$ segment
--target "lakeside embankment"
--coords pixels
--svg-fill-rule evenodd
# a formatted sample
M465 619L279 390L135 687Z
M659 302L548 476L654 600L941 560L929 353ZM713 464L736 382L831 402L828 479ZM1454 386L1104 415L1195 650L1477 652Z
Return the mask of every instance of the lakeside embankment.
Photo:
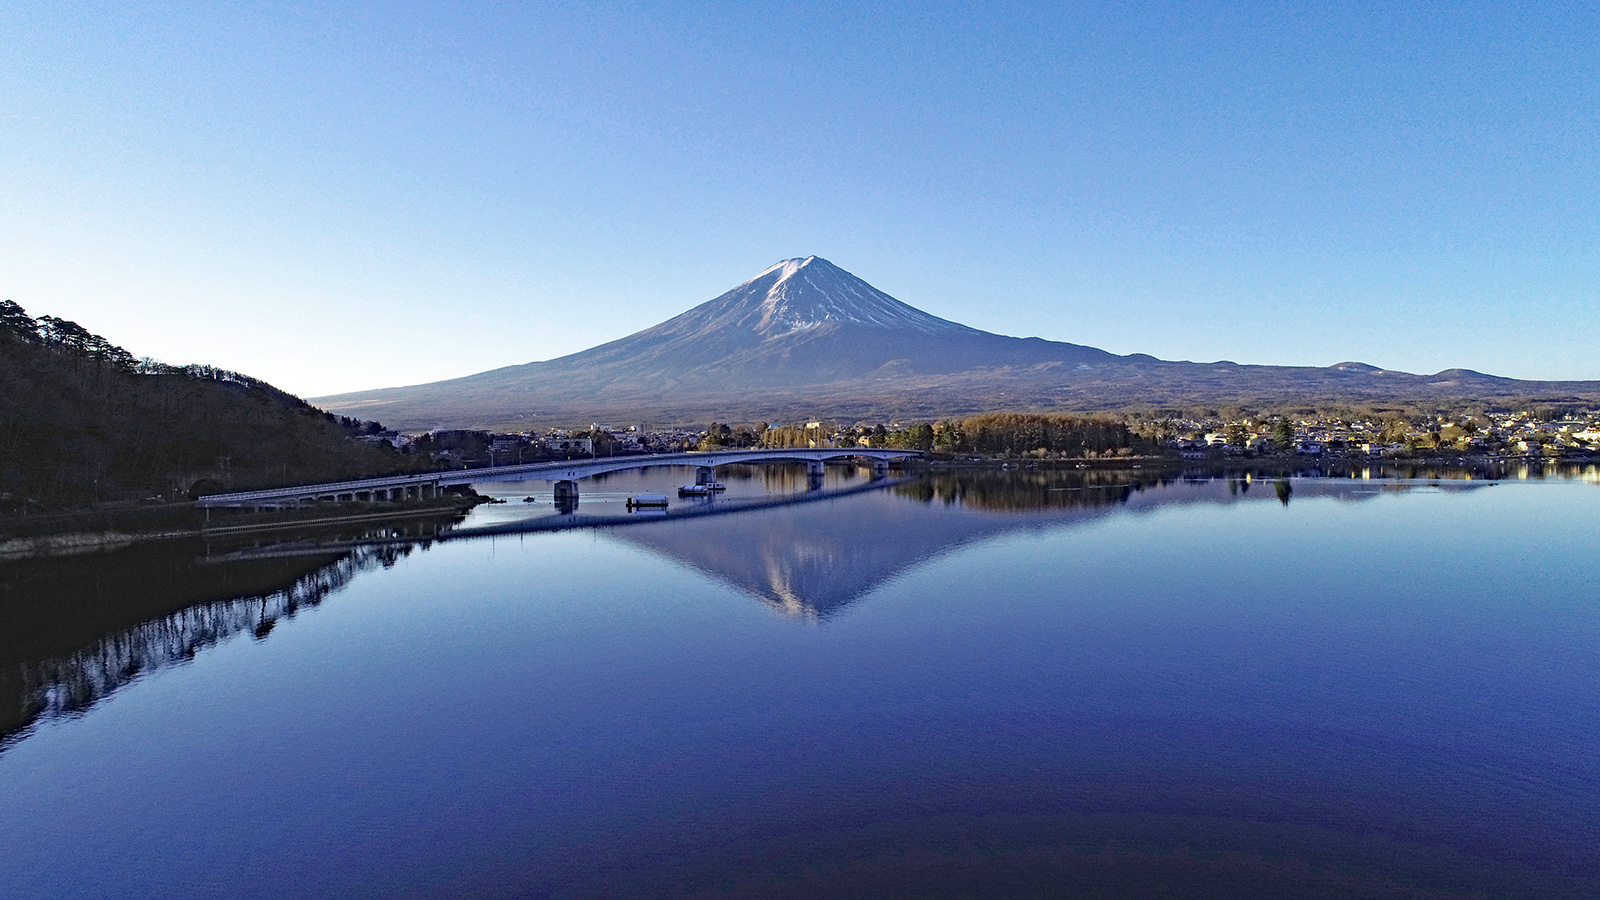
M474 493L375 508L368 504L321 505L303 510L236 514L223 523L208 523L193 503L155 504L61 511L57 513L0 519L0 562L116 550L134 544L202 537L222 537L289 529L360 524L461 514L488 499Z

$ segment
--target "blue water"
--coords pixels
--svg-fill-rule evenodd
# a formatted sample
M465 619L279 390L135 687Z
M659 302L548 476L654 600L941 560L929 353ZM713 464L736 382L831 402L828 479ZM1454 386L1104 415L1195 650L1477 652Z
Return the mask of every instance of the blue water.
M39 714L0 751L0 897L550 896L1600 896L1600 486L1571 480L1462 486L1295 479L1283 494L1272 481L1151 484L1137 490L1019 481L1014 484L903 486L793 506L639 525L438 542L365 565L262 635L221 633L78 707ZM107 634L101 655L136 638Z

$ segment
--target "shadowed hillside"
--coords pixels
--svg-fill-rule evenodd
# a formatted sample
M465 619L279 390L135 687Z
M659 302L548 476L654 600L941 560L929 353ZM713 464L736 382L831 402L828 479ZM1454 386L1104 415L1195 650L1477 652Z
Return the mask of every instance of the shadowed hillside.
M371 426L323 412L302 400L248 376L203 366L174 367L135 357L77 324L47 316L35 320L8 300L0 306L0 515L104 501L143 499L159 495L169 500L196 491L381 474L420 468L422 462L385 445L360 442L357 435Z

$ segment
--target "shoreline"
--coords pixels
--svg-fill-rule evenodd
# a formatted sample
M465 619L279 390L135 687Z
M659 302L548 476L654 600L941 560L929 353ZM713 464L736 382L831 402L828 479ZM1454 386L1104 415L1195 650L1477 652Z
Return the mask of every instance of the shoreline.
M1108 459L1032 459L1024 457L931 457L907 463L901 471L914 475L964 471L1082 473L1124 472L1173 477L1261 473L1281 477L1353 477L1358 470L1370 479L1445 478L1477 475L1489 480L1549 473L1600 465L1600 454L1561 458L1433 456L1385 457L1350 455L1244 457L1218 454L1201 459L1180 459L1169 456L1124 457ZM77 510L0 521L0 563L22 560L103 552L143 543L189 538L246 536L300 528L330 527L420 518L450 512L464 512L488 499L476 494L449 498L447 502L427 503L376 511L366 506L343 513L306 515L250 514L239 524L206 523L192 504ZM1431 470L1438 474L1419 476L1416 470ZM23 533L6 533L21 524ZM49 527L53 519L61 528Z
M0 537L0 565L7 562L114 551L136 544L207 537L242 537L276 531L419 519L461 513L482 502L487 498L456 496L444 502L415 504L399 508L374 511L370 508L341 515L319 514L313 517L290 514L271 518L257 517L237 525L215 525L201 520L192 504L167 505L158 512L185 512L193 521L184 524L140 528L128 522L122 528L110 522L103 528L71 528ZM103 516L99 510L77 516L63 514L59 518L66 521Z

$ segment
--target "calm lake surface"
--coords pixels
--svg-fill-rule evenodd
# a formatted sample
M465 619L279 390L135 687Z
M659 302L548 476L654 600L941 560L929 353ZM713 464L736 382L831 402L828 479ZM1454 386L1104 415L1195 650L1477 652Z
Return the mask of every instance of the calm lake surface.
M862 473L831 469L823 492L807 492L803 469L728 472L724 513L679 517L698 506L674 497L668 518L614 526L628 494L682 484L686 470L649 470L586 483L575 515L553 510L546 484L480 486L512 502L479 508L425 542L409 526L282 540L191 541L0 569L0 897L648 897L665 896L1600 897L1600 485L1594 472L1522 481L1295 478L1155 481L1127 473L978 473L875 485Z

